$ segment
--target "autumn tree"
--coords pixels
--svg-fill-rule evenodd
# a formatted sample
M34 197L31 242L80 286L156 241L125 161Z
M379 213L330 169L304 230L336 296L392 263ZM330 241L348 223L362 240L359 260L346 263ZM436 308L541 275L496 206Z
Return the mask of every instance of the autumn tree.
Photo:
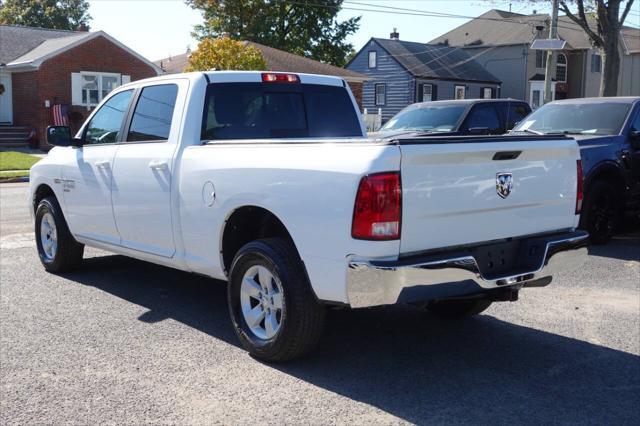
M64 30L88 30L91 17L88 13L89 3L85 0L0 0L0 24L26 26Z
M314 2L279 0L186 0L188 5L203 12L204 23L195 27L194 35L199 38L227 35L233 39L251 41L338 66L344 65L348 54L354 47L345 39L359 29L359 16L341 22L336 18L344 0L319 0Z
M196 51L193 52L189 58L189 64L185 71L224 70L266 70L266 63L260 51L241 42L233 40L228 37L221 37L216 39L210 38L203 39L199 44Z

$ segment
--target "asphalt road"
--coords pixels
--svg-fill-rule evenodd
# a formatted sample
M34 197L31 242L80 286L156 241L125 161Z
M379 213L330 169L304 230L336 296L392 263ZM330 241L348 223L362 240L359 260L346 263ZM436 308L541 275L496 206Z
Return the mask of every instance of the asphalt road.
M331 312L321 345L312 357L285 365L267 365L256 361L239 348L228 319L224 283L90 249L80 271L58 276L45 273L38 261L25 202L26 185L0 185L0 424L100 424L228 424L261 423L270 424L525 423L640 424L640 230L626 231L607 246L591 248L588 263L579 271L559 276L548 288L524 290L517 303L497 303L477 318L456 322L440 321L416 309L400 307Z

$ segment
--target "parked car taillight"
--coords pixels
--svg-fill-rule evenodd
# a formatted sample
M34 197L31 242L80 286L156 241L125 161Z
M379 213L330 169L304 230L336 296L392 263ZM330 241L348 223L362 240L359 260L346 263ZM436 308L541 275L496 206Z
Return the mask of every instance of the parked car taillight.
M577 192L576 199L575 214L577 215L581 213L584 195L583 190L584 183L583 180L583 174L582 163L579 158L577 161Z
M387 172L374 174L363 177L360 183L356 197L352 226L352 237L357 239L378 240L392 240L400 238L401 220L401 205L402 201L400 176L399 172Z

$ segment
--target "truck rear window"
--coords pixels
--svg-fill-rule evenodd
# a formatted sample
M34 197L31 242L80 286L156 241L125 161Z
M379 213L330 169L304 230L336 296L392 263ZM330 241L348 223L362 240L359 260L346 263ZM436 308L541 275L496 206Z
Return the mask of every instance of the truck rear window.
M202 130L202 140L209 140L291 138L320 137L355 137L362 136L359 118L346 89L342 87L319 85L275 83L218 83L209 85L206 96Z

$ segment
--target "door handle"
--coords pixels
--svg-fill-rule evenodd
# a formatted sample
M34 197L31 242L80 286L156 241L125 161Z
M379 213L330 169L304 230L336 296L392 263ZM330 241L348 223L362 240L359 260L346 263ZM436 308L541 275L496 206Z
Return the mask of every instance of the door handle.
M148 165L150 169L155 170L164 170L168 168L168 165L166 161L163 161L158 160L154 161L151 161Z
M110 163L110 162L106 160L102 160L100 161L96 161L94 164L97 168L102 169L106 169L109 167Z

